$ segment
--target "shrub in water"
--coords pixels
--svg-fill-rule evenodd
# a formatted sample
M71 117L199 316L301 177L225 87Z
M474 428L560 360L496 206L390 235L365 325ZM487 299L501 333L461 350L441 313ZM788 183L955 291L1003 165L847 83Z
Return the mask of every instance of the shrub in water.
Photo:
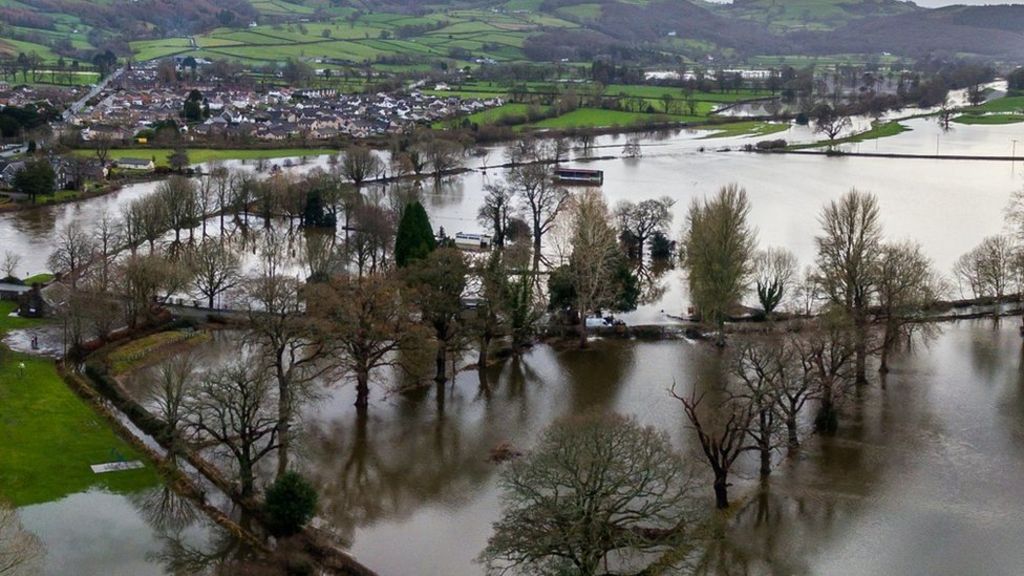
M293 472L287 472L271 485L266 494L264 506L268 529L276 537L284 537L296 534L313 518L317 504L318 496L315 490L307 480L297 473Z

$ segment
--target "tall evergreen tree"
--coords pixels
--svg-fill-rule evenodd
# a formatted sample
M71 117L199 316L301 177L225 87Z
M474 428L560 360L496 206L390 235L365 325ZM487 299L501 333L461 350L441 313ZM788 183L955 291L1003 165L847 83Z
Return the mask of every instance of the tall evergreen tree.
M396 234L395 257L396 264L400 267L404 267L416 260L424 258L436 248L436 240L427 213L420 202L416 201L409 204L403 212Z

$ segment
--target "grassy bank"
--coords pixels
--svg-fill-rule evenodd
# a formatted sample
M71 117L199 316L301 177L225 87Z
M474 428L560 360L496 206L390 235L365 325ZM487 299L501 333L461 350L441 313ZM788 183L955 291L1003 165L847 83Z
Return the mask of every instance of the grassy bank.
M773 123L757 121L740 121L738 122L705 128L713 132L703 137L705 139L747 136L753 137L758 136L765 136L785 131L790 128L790 123Z
M967 114L959 116L953 119L952 122L965 125L997 125L1014 124L1024 122L1024 114L991 114L983 115Z
M271 159L307 156L313 156L337 153L337 150L324 148L293 148L271 149L220 149L198 148L188 150L189 161L194 164L216 161ZM155 159L156 166L168 166L168 158L174 151L170 149L150 148L129 148L125 149L111 149L108 157L114 160L127 158ZM76 155L87 156L95 156L95 151L87 149L75 151Z
M141 459L140 453L113 433L107 422L69 389L60 376L53 360L13 353L0 346L0 439L0 496L18 506L47 502L96 487L119 493L128 493L154 485L159 481L156 472L150 465L143 469L95 475L89 465L115 461ZM14 329L29 327L39 321L9 317L15 306L10 302L0 302L0 335Z
M630 126L648 123L660 123L702 121L704 118L687 116L655 114L591 108L581 108L565 114L534 123L532 127L540 129L601 128L619 126Z
M809 144L791 146L790 149L794 150L827 147L860 142L897 135L911 129L897 121L891 121L887 122L875 122L869 130L857 133L850 136L832 141L824 140Z

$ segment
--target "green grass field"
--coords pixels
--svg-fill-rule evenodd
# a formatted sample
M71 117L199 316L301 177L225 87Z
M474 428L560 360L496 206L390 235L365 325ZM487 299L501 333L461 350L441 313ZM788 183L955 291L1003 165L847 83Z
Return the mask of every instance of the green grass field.
M988 101L978 106L964 108L965 112L1000 113L1005 113L1009 112L1014 113L1024 111L1024 96L1007 96L1005 97Z
M952 122L965 125L997 125L1014 124L1024 122L1024 115L1012 113L1002 113L998 114L989 114L985 115L965 114L954 118Z
M96 488L122 493L134 492L157 484L159 479L151 464L140 470L122 471L95 475L88 466L121 459L144 459L135 449L115 435L107 422L69 389L57 372L52 360L18 354L0 348L0 449L0 496L18 506L22 506L56 500L68 495ZM0 302L0 334L10 330L30 326L38 321L8 317L14 307L12 302Z
M629 126L647 123L700 121L702 118L686 116L651 114L589 108L581 108L554 118L550 118L533 124L534 128L547 129L591 128L622 126Z
M791 126L787 123L773 123L754 121L739 121L739 122L704 128L713 132L703 137L705 139L710 139L745 136L754 137L765 136L788 130Z
M880 123L876 122L871 129L843 138L830 142L827 140L820 141L810 144L792 146L791 149L802 149L826 147L844 144L855 143L898 135L911 129L897 121Z
M283 149L188 149L189 161L194 164L204 163L212 161L269 159L336 154L337 150L321 148L287 148ZM168 156L174 152L170 149L140 148L130 149L110 149L108 158L115 160L128 157L133 158L150 159L155 158L156 166L168 166ZM76 155L85 156L91 156L95 153L91 150L76 150Z

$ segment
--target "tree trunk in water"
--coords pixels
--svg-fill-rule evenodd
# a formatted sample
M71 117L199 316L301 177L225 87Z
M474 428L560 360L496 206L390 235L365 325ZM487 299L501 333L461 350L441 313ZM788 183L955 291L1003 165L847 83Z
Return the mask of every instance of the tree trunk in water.
M787 417L786 424L788 439L788 447L791 449L795 449L799 447L799 442L797 422L795 416Z
M278 429L278 455L277 478L280 478L287 472L289 463L290 435L291 419L291 403L290 390L286 380L279 376L279 407L278 416L279 420Z
M214 294L212 293L208 295L208 307L209 309L213 309L214 305Z
M488 353L491 339L488 335L481 338L477 365L480 370L482 370L486 368L488 364Z
M729 508L727 475L724 473L716 473L714 483L714 489L716 501L716 507L719 509L724 509Z
M584 350L587 346L587 336L586 315L582 312L580 313L579 328L579 348Z
M760 459L760 468L759 472L762 479L767 478L771 473L771 446L766 442L762 442L759 447Z
M855 380L857 384L867 384L866 371L867 352L866 333L866 327L863 321L858 320L855 329Z
M368 383L369 375L367 371L363 370L359 370L356 375L357 379L357 398L355 404L357 410L357 414L364 415L368 412L368 402L369 390Z
M253 494L254 480L252 468L252 464L244 460L239 462L239 477L241 488L241 496L246 499L250 498Z
M831 390L826 390L823 395L819 409L815 419L815 427L818 432L833 433L838 429L838 418L831 394Z
M446 342L442 341L438 341L438 348L436 356L436 373L435 380L440 383L447 381L446 370Z

